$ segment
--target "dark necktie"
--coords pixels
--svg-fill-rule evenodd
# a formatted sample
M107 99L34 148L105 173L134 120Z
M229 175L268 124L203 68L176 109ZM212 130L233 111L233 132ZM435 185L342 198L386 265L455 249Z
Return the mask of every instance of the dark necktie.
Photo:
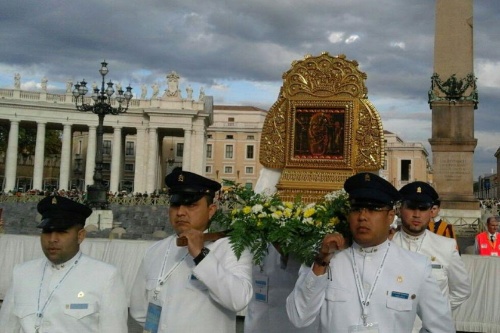
M492 243L493 241L494 243L495 239L494 235L490 235L490 239Z

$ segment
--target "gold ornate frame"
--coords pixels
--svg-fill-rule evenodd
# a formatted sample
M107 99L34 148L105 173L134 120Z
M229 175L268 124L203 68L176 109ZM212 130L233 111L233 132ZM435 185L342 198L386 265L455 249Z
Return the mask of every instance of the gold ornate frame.
M374 106L367 100L367 90L364 83L367 75L359 70L357 62L346 60L344 55L333 57L326 52L317 57L307 56L301 61L293 61L291 69L283 74L283 85L277 100L266 117L261 137L260 162L267 168L283 169L277 188L281 197L292 199L298 195L307 201L314 201L330 191L342 188L345 179L357 172L378 170L383 166L384 144L383 128L380 117ZM342 130L335 129L338 124ZM336 137L339 132L342 138Z

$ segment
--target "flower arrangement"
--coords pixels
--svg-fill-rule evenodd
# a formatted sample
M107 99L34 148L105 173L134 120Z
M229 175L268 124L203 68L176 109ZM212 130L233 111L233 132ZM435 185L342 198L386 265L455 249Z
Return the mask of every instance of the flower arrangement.
M294 202L284 202L276 195L269 195L256 193L240 185L232 184L232 186L222 194L221 203L224 211L218 213L212 223L219 229L225 229L230 230L229 237L234 251L238 258L245 249L249 249L253 256L253 264L260 265L267 253L268 245L273 244L282 254L294 256L303 263L312 264L320 244L325 235L329 233L340 232L345 236L349 236L349 229L346 218L349 207L347 193L343 190L332 192L327 195L317 203L303 204L298 197Z

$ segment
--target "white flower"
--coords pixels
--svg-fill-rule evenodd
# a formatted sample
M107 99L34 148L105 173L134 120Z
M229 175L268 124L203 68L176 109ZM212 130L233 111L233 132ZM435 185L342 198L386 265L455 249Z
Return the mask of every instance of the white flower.
M252 211L254 214L258 214L258 213L262 212L263 208L263 205L259 204L257 204L252 207Z
M309 203L305 208L304 210L311 208L314 208L316 205L316 203L312 202L314 203Z
M326 194L324 197L325 200L328 201L333 201L338 198L345 196L347 196L347 192L343 189L335 191Z
M304 218L302 221L302 223L310 225L313 225L314 223L313 218L309 217L308 218Z

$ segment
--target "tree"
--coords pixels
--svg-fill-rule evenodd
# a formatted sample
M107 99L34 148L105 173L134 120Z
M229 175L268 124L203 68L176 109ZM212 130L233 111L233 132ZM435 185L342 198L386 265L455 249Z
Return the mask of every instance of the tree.
M19 127L18 153L32 155L35 153L36 139L36 128ZM46 132L45 143L45 155L52 154L60 154L62 145L61 136L61 131L48 129ZM0 124L0 151L5 153L7 149L9 132L10 128L8 124Z

